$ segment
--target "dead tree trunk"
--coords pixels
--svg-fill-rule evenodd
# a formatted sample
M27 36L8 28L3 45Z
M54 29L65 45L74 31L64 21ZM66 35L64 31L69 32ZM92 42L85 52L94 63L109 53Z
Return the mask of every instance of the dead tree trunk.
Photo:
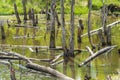
M88 20L88 35L89 41L92 47L92 49L95 49L95 47L93 43L90 35L91 25L91 14L92 4L92 0L89 0L89 7Z
M26 22L27 18L26 7L26 0L22 0L23 7L24 15L24 22Z
M84 27L82 23L82 22L81 18L79 21L78 32L78 36L77 34L78 38L77 41L78 39L78 47L80 50L82 41L81 36L83 32Z
M38 15L36 13L36 26L38 23Z
M29 9L28 14L29 16L29 20L33 19L32 18L32 14L31 9Z
M102 15L101 19L102 17L101 21L102 19L102 25L104 33L105 46L107 43L107 26L106 28L107 22L107 10L108 12L107 7L104 3L103 1Z
M61 21L62 33L62 47L64 51L64 54L67 54L67 48L66 39L66 35L65 24L64 11L64 0L61 0Z
M15 13L17 20L18 24L22 23L21 22L19 15L17 8L16 2L15 4L14 2L14 7Z
M55 5L56 1L57 0L53 0L51 4L51 27L50 40L50 46L48 47L52 48L55 48L55 9L56 3Z
M33 7L31 10L32 20L33 26L36 26L35 16Z
M111 44L111 27L108 27L107 32L107 45L110 46L111 46L112 42Z
M1 28L1 39L4 40L6 38L4 29L3 25L0 26Z
M69 43L70 47L69 54L72 56L74 56L74 8L75 0L72 0L71 3L71 14L70 27L70 33L71 31L70 38L70 45Z
M98 35L100 41L99 45L99 49L102 44L102 47L105 47L106 43L105 42L104 37L102 33L102 30L100 28ZM100 44L101 44L101 45L100 46Z
M59 20L58 14L55 10L55 14L57 23L58 28L59 28L61 24Z

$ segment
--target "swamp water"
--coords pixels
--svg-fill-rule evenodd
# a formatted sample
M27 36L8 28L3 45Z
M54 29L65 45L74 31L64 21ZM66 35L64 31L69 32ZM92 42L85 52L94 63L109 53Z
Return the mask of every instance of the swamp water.
M75 80L84 80L85 76L88 75L91 77L91 80L106 80L108 76L113 76L114 79L112 80L120 80L120 56L118 53L118 49L120 45L120 42L116 42L116 40L120 40L120 30L117 29L120 27L119 25L113 29L115 30L113 31L112 32L112 43L119 46L118 47L118 48L113 49L110 53L107 53L102 55L98 57L90 63L89 64L79 68L78 65L79 63L83 62L86 58L90 56L90 54L86 51L82 52L75 57L73 62L70 62L68 63L66 68L64 70L63 65L63 63L61 63L55 66L51 66L55 69L61 72L70 77L75 78ZM45 27L41 27L41 26L45 25L40 21L38 21L42 24L39 24L40 27L35 29L31 28L15 28L14 26L8 27L7 24L4 25L6 38L5 40L0 39L0 50L3 51L11 51L16 52L31 58L42 59L51 59L58 55L63 53L63 51L59 50L50 50L48 49L49 45L49 34L47 34L46 39L44 39ZM13 66L15 70L16 79L19 80L57 80L57 78L43 72L39 72L27 69L26 70L25 64L26 63L21 60L17 61L15 60L11 60L12 63L13 61ZM10 71L7 65L0 64L0 80L10 80ZM59 33L57 38L56 40L57 46L61 46L61 34ZM88 46L89 42L85 39L87 38L83 38L82 49L85 49L85 46ZM36 63L47 66L50 66L50 65L50 63L48 62L35 61ZM42 48L40 47L38 48L38 52L33 52L35 51L35 47L32 46L42 46ZM77 48L77 43L75 40L75 47ZM116 31L119 33L115 33L114 35L114 31ZM61 57L58 61L64 58ZM69 35L69 32L66 33ZM1 32L0 35L1 37ZM76 40L78 39L74 39ZM70 61L72 61L71 59ZM44 21L43 22L44 24ZM60 31L61 33L61 30Z

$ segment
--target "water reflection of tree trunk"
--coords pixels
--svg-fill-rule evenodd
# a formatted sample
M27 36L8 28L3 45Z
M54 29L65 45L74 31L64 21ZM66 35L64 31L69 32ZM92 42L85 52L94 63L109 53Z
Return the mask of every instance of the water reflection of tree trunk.
M71 72L71 76L74 80L75 78L75 71L74 58L73 57L69 57L65 59L63 65L63 72L65 75L69 74L67 72L68 66L70 66Z
M19 34L19 27L16 27L16 36L20 35Z

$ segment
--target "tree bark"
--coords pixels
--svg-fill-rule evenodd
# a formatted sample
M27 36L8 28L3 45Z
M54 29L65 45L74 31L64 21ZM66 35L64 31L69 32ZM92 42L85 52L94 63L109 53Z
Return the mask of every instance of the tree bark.
M63 80L74 80L71 78L66 76L58 71L55 70L49 67L47 67L33 63L28 63L26 66L26 67L34 70L39 71L45 72L53 75Z
M19 54L14 52L7 52L9 53L4 52L0 52L0 53L8 55L12 55L24 60L27 62L26 67L34 70L39 71L45 72L53 75L54 76L55 76L61 79L62 80L75 80L63 74L56 70L49 67L48 67L41 65L40 65L33 63L32 62L30 59L25 56Z
M15 13L17 20L18 24L22 23L21 22L19 15L17 8L16 2L15 4L14 2L14 7Z
M115 47L117 46L109 46L107 47L106 47L100 50L89 57L83 62L77 66L81 67L94 59L100 55L114 48Z
M53 0L51 4L51 27L50 40L50 46L48 47L53 48L57 47L55 45L55 9L56 3L55 5L56 1L57 0Z
M74 8L75 0L72 0L71 3L71 14L70 27L70 34L71 32L70 37L70 44L69 42L70 47L69 54L72 56L74 56Z
M36 23L34 10L32 7L31 11L32 19L33 26L36 26Z
M101 30L103 31L101 32L104 32L103 27L100 27L100 28L93 30L90 31L90 35L97 34L98 34L98 31ZM107 24L107 29L109 27L113 28L115 25L120 24L120 20L116 21L108 25ZM88 34L89 33L84 33L86 34L81 35L81 37L87 36Z
M24 0L22 0L23 7L24 15L24 22L26 22L27 18L26 7L26 1Z
M61 0L61 22L62 34L62 47L64 51L64 54L67 54L67 48L66 39L66 35L65 24L64 11L64 0Z
M91 16L92 4L92 0L89 0L89 7L88 20L88 35L89 41L92 47L92 49L95 49L95 47L93 43L90 35L91 27Z
M5 40L6 36L5 35L4 26L2 25L0 25L1 29L1 36L2 40Z

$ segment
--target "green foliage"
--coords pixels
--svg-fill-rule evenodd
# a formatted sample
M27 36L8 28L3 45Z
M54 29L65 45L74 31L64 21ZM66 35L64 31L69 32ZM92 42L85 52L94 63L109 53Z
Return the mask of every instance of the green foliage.
M13 6L14 2L17 4L19 13L22 14L23 12L22 4L22 0L0 0L0 15L14 14L14 8ZM27 6L26 4L27 8L27 12L29 8L34 8L36 13L40 12L43 8L45 10L46 5L46 1L51 2L51 0L26 0L27 2ZM76 0L75 3L75 14L86 14L88 12L88 8L87 8L88 6L87 5L88 1L87 3L88 0ZM93 10L97 10L101 8L99 7L102 7L103 3L102 5L102 0L92 0L92 8ZM70 7L71 3L71 0L65 0L65 13L70 13L70 9L71 5ZM120 0L105 0L105 4L110 4L112 3L117 5L120 6ZM57 0L57 8L56 8L58 13L60 13L60 7L61 9L60 4L60 0Z

